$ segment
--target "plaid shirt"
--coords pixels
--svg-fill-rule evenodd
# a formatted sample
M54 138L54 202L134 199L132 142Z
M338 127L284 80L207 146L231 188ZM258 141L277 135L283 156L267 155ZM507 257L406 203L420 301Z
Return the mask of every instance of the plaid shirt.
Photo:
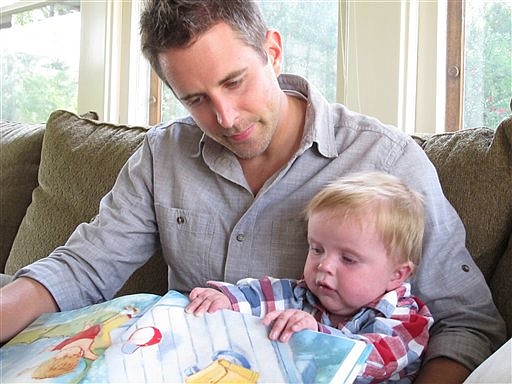
M231 301L233 310L254 315L262 318L267 313L275 310L300 309L312 314L318 322L318 330L325 333L336 334L364 340L374 347L362 372L355 382L360 383L391 381L407 383L412 382L421 365L421 357L425 349L429 336L429 329L433 322L432 316L423 302L410 294L410 284L405 283L395 290L389 292L364 307L348 321L334 324L330 321L329 314L322 306L318 300L307 288L303 280L281 279L267 277L260 279L242 279L235 285L223 282L211 281L208 284L224 293Z

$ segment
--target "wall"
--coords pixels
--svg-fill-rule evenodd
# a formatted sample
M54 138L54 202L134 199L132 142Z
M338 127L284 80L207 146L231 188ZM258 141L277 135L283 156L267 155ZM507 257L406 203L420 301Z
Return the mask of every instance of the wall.
M385 123L393 125L406 132L436 132L436 113L444 113L443 103L436 103L437 95L437 33L438 3L431 1L351 1L342 3L340 7L340 38L344 43L339 51L340 72L345 75L338 78L338 100L354 110L377 117Z

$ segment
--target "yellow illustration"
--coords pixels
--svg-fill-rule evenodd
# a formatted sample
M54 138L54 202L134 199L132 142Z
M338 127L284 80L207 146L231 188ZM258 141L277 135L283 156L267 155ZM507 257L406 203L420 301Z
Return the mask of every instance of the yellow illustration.
M218 383L257 383L260 374L256 372L236 364L224 359L218 359L202 370L194 374L187 377L185 381L187 384Z

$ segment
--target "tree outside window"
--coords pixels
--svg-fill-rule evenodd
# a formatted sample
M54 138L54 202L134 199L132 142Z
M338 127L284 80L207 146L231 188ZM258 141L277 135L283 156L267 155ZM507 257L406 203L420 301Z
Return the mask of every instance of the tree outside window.
M512 96L512 3L508 1L495 1L491 2L473 1L466 1L465 18L464 75L463 128L482 126L496 128L500 122L510 114L510 103Z
M79 49L80 43L80 9L78 4L55 3L12 14L9 20L0 27L0 46L2 78L1 83L1 119L22 122L45 122L51 112L57 109L67 109L75 112L77 106Z

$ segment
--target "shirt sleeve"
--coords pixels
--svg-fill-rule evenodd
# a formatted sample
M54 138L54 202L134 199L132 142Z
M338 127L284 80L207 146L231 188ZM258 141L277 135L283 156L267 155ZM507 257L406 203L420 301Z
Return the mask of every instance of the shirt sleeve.
M247 278L239 281L236 285L217 281L209 281L208 285L222 292L229 298L233 310L254 315L263 318L266 314L275 310L281 310L293 308L299 309L302 304L300 299L294 297L293 291L296 281L292 279L277 279L269 277L265 277L260 279Z
M421 149L411 140L397 160L390 165L390 172L406 181L410 187L422 193L425 197L425 229L422 259L418 268L411 281L413 292L425 302L435 319L435 323L430 330L430 340L425 357L426 361L438 357L447 357L456 361L471 369L475 368L504 342L506 333L503 321L494 304L490 290L482 274L465 246L466 234L463 224L454 208L444 195L435 169Z
M100 202L99 213L90 223L80 224L72 234L64 246L58 247L48 256L18 271L15 277L24 276L37 280L49 290L56 301L61 311L82 307L111 299L123 285L132 273L146 262L154 253L158 244L156 221L153 205L153 182L151 178L153 159L146 135L143 145L134 153L123 167L112 189Z

